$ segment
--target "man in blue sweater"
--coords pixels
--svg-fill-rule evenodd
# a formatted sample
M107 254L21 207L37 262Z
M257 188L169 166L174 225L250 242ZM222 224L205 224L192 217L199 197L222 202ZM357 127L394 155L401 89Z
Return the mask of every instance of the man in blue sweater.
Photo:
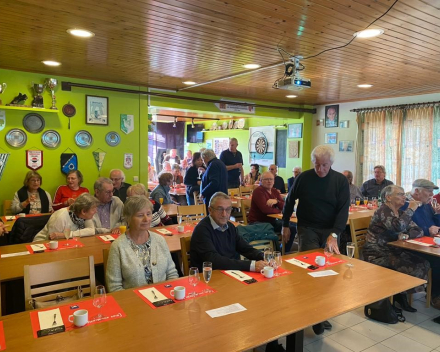
M219 191L228 194L228 181L227 170L225 164L217 158L213 150L207 149L202 152L202 157L203 161L207 168L205 172L202 177L200 189L200 195L203 200L204 204L208 207L211 198L214 193Z

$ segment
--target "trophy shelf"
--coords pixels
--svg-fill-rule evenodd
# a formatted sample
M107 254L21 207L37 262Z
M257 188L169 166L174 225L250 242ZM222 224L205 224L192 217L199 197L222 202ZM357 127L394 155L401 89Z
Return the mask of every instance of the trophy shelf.
M58 110L57 110L41 108L26 107L12 106L0 105L0 110L12 110L31 111L42 112L57 113L60 111Z

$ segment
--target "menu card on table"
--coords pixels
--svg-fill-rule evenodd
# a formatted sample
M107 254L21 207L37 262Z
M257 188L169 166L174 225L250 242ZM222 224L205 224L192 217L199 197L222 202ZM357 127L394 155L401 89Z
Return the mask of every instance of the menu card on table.
M202 281L201 281L194 287L189 284L188 276L180 279L169 282L165 282L138 289L134 289L134 292L152 308L155 309L164 306L211 294L217 292L215 290ZM185 286L185 298L182 300L177 300L171 295L171 291L177 286ZM194 292L196 296L191 296Z
M45 243L37 244L26 245L26 247L30 253L30 254L46 252L52 252L60 250L70 249L81 248L79 247L84 247L84 244L79 241L73 240L60 240L62 241L58 241L58 248L56 249L50 249L49 247L49 243Z
M346 260L332 256L328 258L326 256L326 263L325 265L314 270L309 268L311 265L317 267L315 260L317 256L324 256L324 253L314 252L313 253L309 253L305 255L303 254L297 256L293 258L284 260L284 261L311 271L314 271L324 269L328 269L328 267L339 264L346 263Z
M221 272L247 285L254 283L275 279L278 277L288 275L292 273L292 272L282 268L278 268L276 272L279 276L275 276L275 270L273 278L267 278L259 272L253 272L247 271L245 272L237 270L224 270Z
M30 312L31 323L33 331L34 338L38 338L38 331L45 329L64 325L66 331L70 331L74 329L80 329L84 327L76 327L73 323L69 321L69 316L73 314L76 310L83 309L87 309L89 320L86 326L117 319L125 317L126 315L113 296L106 295L106 304L100 309L99 309L93 305L93 299L83 301L73 302L65 305L44 309L37 311L35 310ZM101 313L103 317L101 319L97 318L98 313Z
M111 243L119 237L119 235L117 234L110 234L108 235L103 235L97 236L99 239L105 243Z
M192 234L194 230L195 226L195 224L183 224L179 225L175 225L167 226L167 228L153 228L152 231L163 235L175 235ZM178 226L184 226L184 230L183 232L179 232L178 230Z

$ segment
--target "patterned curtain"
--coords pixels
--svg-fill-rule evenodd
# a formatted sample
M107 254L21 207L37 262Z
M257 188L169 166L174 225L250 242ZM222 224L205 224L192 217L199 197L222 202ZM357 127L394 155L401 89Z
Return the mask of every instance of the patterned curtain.
M431 175L430 180L437 184L440 188L440 107L436 105L433 109L433 128L432 147L431 170Z

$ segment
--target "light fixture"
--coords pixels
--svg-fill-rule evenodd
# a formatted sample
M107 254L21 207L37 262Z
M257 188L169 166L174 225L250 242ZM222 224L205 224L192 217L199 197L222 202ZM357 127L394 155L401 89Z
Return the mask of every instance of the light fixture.
M194 85L197 83L193 81L185 81L181 83L184 83L182 84L189 85Z
M75 28L71 29L68 29L67 32L72 35L75 36L85 38L89 38L94 36L96 35L92 32L87 30Z
M195 128L194 122L194 118L192 118L192 126L190 127Z
M55 61L51 61L49 60L47 61L42 61L42 63L48 66L59 66L62 64L60 63Z
M383 29L379 29L375 28L377 29L368 29L357 32L352 35L358 38L370 38L378 36L384 33L384 31Z
M247 64L243 65L244 68L249 69L257 69L261 67L261 65L257 64Z
M357 87L362 88L370 88L374 85L370 84L360 84L358 85L357 86Z
M287 98L295 98L298 96L294 95L286 95Z

